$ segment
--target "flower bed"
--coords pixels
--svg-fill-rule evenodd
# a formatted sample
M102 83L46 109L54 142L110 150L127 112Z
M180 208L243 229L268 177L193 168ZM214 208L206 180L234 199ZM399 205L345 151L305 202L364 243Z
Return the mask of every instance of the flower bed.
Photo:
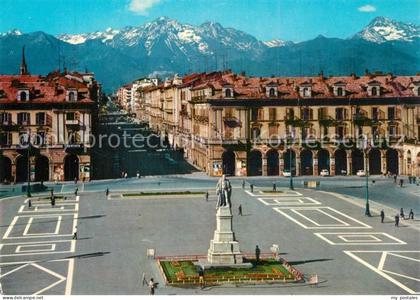
M227 282L231 283L270 282L294 282L302 280L301 273L292 267L286 262L282 260L278 261L272 258L261 259L257 265L255 259L245 259L245 261L253 263L254 267L248 269L224 268L215 268L207 269L204 273L204 281L206 285L222 284ZM158 264L167 284L172 285L187 285L192 286L199 285L199 276L197 267L193 264L198 260L193 258L192 259L182 258L182 260L175 260L168 258L158 259Z

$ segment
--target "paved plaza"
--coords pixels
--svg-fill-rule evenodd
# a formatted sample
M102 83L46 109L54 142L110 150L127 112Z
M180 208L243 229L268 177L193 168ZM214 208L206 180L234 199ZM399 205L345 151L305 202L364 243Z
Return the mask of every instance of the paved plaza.
M159 284L156 294L420 294L420 222L417 215L415 220L401 220L399 228L394 226L394 216L403 206L407 215L410 208L419 213L419 187L412 185L402 189L394 185L391 179L377 179L372 188L372 217L364 217L363 182L361 178L346 178L336 182L331 178L321 182L323 189L313 190L303 188L303 178L295 179L296 188L293 192L287 188L288 180L275 178L279 193L269 193L274 178L246 178L246 190L241 187L242 179L232 179L233 191L233 227L242 252L252 254L257 244L263 252L269 252L272 244L279 244L282 257L307 276L317 274L321 283L316 289L304 284L286 284L210 287L199 289L165 286L154 259L146 257L147 249L155 249L158 256L206 254L216 225L215 213L216 197L214 192L216 179L201 177L168 176L164 177L121 180L60 185L56 192L65 193L66 199L59 199L53 208L47 199L37 200L38 196L32 198L32 208L28 208L28 199L22 196L0 199L0 252L1 282L4 293L10 294L147 294L149 289L141 284L143 272L147 278L153 277ZM210 191L209 202L201 195L126 198L118 196L127 191ZM380 223L379 209L384 209L386 214L385 223ZM104 190L109 187L112 197L106 197ZM239 204L243 209L243 216L237 216ZM74 187L79 187L79 196L73 195ZM78 235L77 241L71 238L76 230ZM253 193L249 188L250 183L255 184Z

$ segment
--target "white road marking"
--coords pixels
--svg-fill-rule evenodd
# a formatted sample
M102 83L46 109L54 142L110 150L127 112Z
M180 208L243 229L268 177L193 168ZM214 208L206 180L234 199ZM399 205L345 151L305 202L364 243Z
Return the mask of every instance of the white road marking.
M299 207L289 208L275 207L272 209L283 215L300 226L306 229L342 229L344 225L333 225L335 226L327 225L320 225L316 222L304 215L304 219L311 220L310 222L318 226L308 226L299 221L284 211L288 210L297 213L298 209L300 211L310 210L314 211L318 211L325 215L332 217L335 219L340 220L344 224L348 224L340 219L329 214L325 210L332 211L337 214L343 216L347 219L351 220L355 223L362 225L362 226L351 226L346 226L346 229L353 229L372 228L372 227L353 218L330 207ZM299 213L297 214L303 216L303 215Z
M32 253L54 251L56 247L56 244L54 243L50 244L46 243L42 244L24 245L18 245L15 250L15 253L21 253L29 252L31 253L27 255L32 255ZM35 249L35 252L33 248L41 248L44 247L44 249ZM22 250L22 249L30 248L30 250ZM48 249L45 249L46 246L48 246Z
M65 290L65 295L71 295L72 288L72 284L74 271L74 259L70 259L69 262L67 277L67 280Z
M45 216L30 217L28 222L23 233L23 236L34 236L57 235L59 232L61 224L62 218L62 216L55 216L57 217L57 221L56 226L54 232L50 232L32 233L28 233L33 221L33 219L48 219L53 218L49 215L45 215Z
M373 235L367 234L366 235L362 234L348 234L344 235L338 235L337 237L344 241L346 243L363 243L367 242L367 243L371 242L373 243L378 242L382 242L382 240L378 238ZM362 238L361 240L349 239L349 237L353 238L355 237ZM363 236L364 237L367 237L371 239L363 239Z
M373 271L391 282L410 294L418 294L420 291L415 291L405 285L394 278L388 275L389 271L385 272L381 270L370 264L353 253L373 253L384 252L382 251L342 251L363 265L367 267ZM404 253L405 252L420 252L418 251L394 251L400 253L400 252ZM407 278L406 277L408 276L401 274L396 275L399 276ZM389 255L390 251L388 251Z
M392 236L384 232L326 232L324 233L315 233L313 234L325 241L331 245L337 246L354 245L406 245L407 243ZM330 235L331 236L335 236L338 238L342 237L361 236L366 236L373 237L373 240L349 240L346 242L336 242L330 238L326 237ZM382 236L387 238L392 241L386 241L382 239L378 238L378 236ZM341 238L341 240L345 240L345 238Z
M38 295L48 290L66 280L66 277L63 276L51 270L41 266L35 263L31 264L31 265L49 274L58 278L59 280L56 282L34 293L33 295Z

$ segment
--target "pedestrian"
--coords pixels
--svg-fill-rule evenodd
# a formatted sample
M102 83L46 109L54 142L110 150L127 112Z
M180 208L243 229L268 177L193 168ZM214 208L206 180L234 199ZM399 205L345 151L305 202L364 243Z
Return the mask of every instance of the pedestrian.
M240 216L244 215L242 213L242 207L243 206L239 205L238 210L238 215Z
M78 238L77 230L77 226L76 225L75 229L72 239L75 240L79 239Z
M126 171L124 174L124 178L127 179L128 177L128 175Z
M209 193L210 192L206 191L205 198L206 202L208 202L209 197Z
M204 283L204 271L201 267L198 272L199 278L199 284L201 288L202 289L203 289L205 284Z
M74 184L77 184L78 180L76 176L74 179Z
M381 221L381 223L384 223L385 214L383 208L380 213Z
M396 185L397 181L397 175L394 175L393 179L394 177L394 182Z
M412 209L410 209L409 216L408 218L412 220L414 219L414 213Z
M142 285L143 286L148 285L148 283L146 279L145 273L143 273L142 276L142 281L141 279Z
M277 184L273 183L273 192L276 192L276 185Z
M136 174L137 179L141 178L140 177L140 174L138 170Z
M395 226L398 227L399 225L399 215L397 215L399 214L395 215Z
M32 203L30 198L28 201L28 208L32 208Z
M250 184L250 189L252 193L254 189L254 188L253 184Z
M242 189L245 189L245 180L242 180Z
M76 197L78 193L78 188L76 187L74 194Z
M405 215L402 207L400 210L400 216L403 220L405 217Z
M109 188L106 188L106 196L110 195L109 194Z
M402 179L399 180L400 186L402 189L403 185L404 180Z
M55 205L55 196L52 196L51 201L51 206L54 207Z
M410 176L408 176L409 184L412 184L412 177Z
M256 245L255 252L256 264L259 264L260 258L260 253L261 253L260 249L258 245Z
M155 293L156 283L155 283L153 278L151 278L148 284L149 288L149 293L150 295L154 295Z

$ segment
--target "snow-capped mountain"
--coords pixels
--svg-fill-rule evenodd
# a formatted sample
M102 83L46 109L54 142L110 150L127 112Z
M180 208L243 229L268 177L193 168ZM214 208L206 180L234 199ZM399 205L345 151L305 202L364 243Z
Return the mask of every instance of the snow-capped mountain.
M29 33L23 33L16 29L0 34L0 69L3 74L16 74L19 70L22 46L26 48L27 65L32 74L46 74L55 69L86 70L93 71L106 90L111 91L125 83L140 77L155 74L163 77L176 73L181 74L219 70L228 68L237 72L246 71L247 74L257 76L269 76L273 75L286 76L316 75L322 70L324 74L345 75L352 73L362 74L366 69L407 75L416 73L420 68L419 47L420 49L419 27L383 18L376 18L364 29L353 37L348 39L330 38L322 36L306 41L295 43L277 39L264 42L247 33L231 28L226 28L216 22L207 22L197 26L182 23L165 17L161 17L151 22L139 26L77 34L63 34L56 36L40 31ZM388 42L400 41L389 48Z
M291 41L286 41L279 39L272 39L274 40L265 41L264 44L268 47L270 48L275 47L282 47L293 44L293 42Z
M259 51L265 45L254 37L241 31L231 28L225 28L218 23L211 22L207 22L199 26L195 26L187 24L182 24L175 20L164 17L160 18L137 27L128 26L120 30L115 30L109 29L104 32L99 31L91 33L58 35L57 38L65 42L73 44L82 44L89 40L99 40L113 47L136 47L141 46L145 48L149 56L152 55L153 49L162 43L174 52L180 52L186 55L195 54L211 55L222 50L223 47L228 47L237 51Z
M382 17L376 17L363 30L356 34L353 38L358 38L366 40L371 42L378 43L383 43L389 41L402 41L411 42L416 38L420 38L420 26L407 23L399 22L388 18Z
M0 33L1 38L2 37L7 36L17 36L22 35L22 32L20 30L16 29L13 29L4 33Z

